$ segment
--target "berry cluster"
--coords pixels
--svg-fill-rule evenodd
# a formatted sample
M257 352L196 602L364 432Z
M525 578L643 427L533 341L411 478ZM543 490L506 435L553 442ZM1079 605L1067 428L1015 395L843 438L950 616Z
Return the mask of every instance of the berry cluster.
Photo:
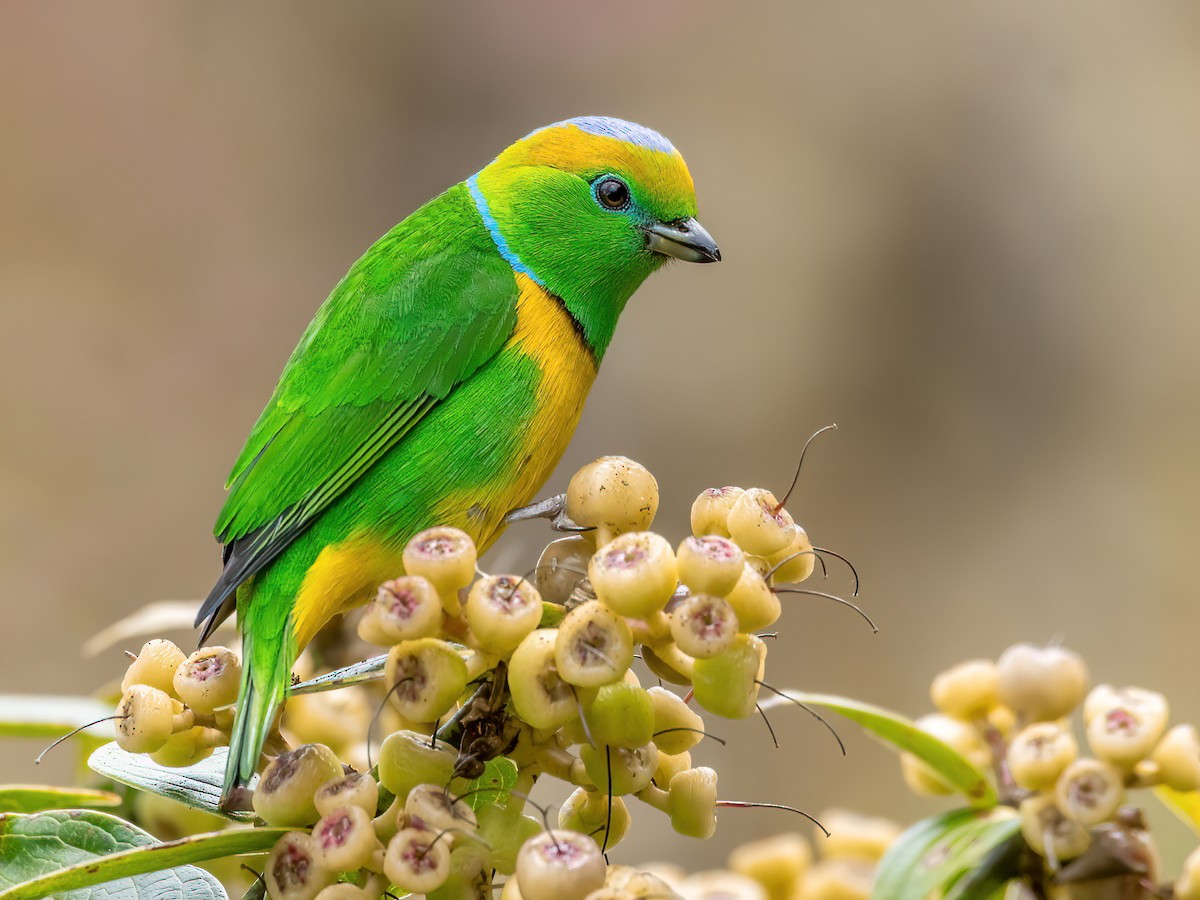
M503 896L539 900L600 900L671 895L670 887L648 874L606 865L604 852L625 837L632 798L665 813L676 832L704 839L716 828L717 773L692 763L691 750L705 737L704 722L691 704L725 718L744 718L756 712L768 647L757 633L780 617L779 583L804 581L813 572L818 552L771 491L728 487L703 491L691 508L692 534L676 547L650 528L659 503L657 482L645 468L623 457L604 457L582 468L571 480L561 510L575 534L550 543L527 574L481 574L472 540L458 528L434 527L414 536L403 551L404 574L383 584L357 623L359 638L386 649L384 738L371 767L369 726L347 735L347 721L362 726L370 717L361 692L348 717L326 707L329 698L365 691L361 686L289 698L252 798L254 811L266 824L296 828L276 845L263 871L268 893L275 898L379 897L387 887L438 897L489 896L493 872L508 876ZM226 741L238 679L238 659L220 647L187 658L167 641L148 643L130 669L120 711L121 747L185 766ZM527 816L528 793L543 774L575 786L552 829L545 817ZM472 784L498 756L516 766L516 785L494 802L471 803ZM688 688L686 698L662 686L643 687L630 667L638 656L658 679Z
M146 643L126 671L115 719L117 744L129 752L148 753L155 762L168 767L187 767L211 755L215 747L228 744L241 673L240 660L231 650L221 647L202 648L187 657L171 640L153 640Z
M1125 805L1129 790L1163 785L1178 791L1200 790L1200 737L1192 724L1169 726L1168 705L1164 695L1137 687L1116 688L1106 684L1088 690L1088 671L1082 659L1069 649L1018 644L1006 649L997 661L975 660L960 663L935 677L930 692L938 712L917 720L918 726L958 751L979 769L995 773L1002 801L1018 808L1024 842L1041 859L1044 872L1060 872L1064 864L1081 857L1108 833L1137 834L1140 875L1146 882L1157 882L1158 857L1138 811ZM911 755L901 755L902 772L909 787L922 794L949 793L949 788L931 769ZM1083 743L1091 755L1083 755L1069 718L1076 709L1081 710ZM1176 887L1176 898L1200 898L1200 877L1193 888L1186 879ZM1200 876L1200 855L1193 866Z

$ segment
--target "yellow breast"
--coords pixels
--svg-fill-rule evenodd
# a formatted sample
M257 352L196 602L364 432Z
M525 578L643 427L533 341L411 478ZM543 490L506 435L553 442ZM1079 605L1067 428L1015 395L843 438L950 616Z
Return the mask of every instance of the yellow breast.
M515 456L509 477L495 480L493 493L484 502L470 504L475 510L485 510L483 519L464 523L464 527L476 537L482 553L503 531L505 513L529 502L554 471L578 424L587 395L597 375L597 363L570 314L559 300L526 275L516 273L519 290L517 323L506 349L514 349L533 360L542 374L535 391L535 408L524 433L523 452ZM447 517L457 518L463 507L463 497L447 497L443 507Z

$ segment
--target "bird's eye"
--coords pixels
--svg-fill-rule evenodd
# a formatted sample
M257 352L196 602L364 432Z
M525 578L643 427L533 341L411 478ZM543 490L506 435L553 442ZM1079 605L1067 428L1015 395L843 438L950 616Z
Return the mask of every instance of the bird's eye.
M610 176L602 179L595 185L595 195L599 203L604 207L611 210L624 210L630 205L630 194L627 185L619 179Z

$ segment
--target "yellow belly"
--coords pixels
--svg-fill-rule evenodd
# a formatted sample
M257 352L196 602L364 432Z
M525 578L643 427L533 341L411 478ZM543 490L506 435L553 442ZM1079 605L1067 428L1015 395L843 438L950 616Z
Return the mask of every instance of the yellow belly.
M575 430L597 369L594 357L562 304L524 274L515 275L519 288L517 323L505 349L518 351L535 362L542 375L536 389L533 413L524 430L522 452L515 453L510 471L492 480L482 492L477 485L468 491L448 493L436 507L435 522L464 528L476 542L482 554L503 531L505 513L530 501L553 472ZM399 547L366 531L324 548L307 571L293 607L293 627L298 647L304 647L331 617L368 601L380 583L403 573Z

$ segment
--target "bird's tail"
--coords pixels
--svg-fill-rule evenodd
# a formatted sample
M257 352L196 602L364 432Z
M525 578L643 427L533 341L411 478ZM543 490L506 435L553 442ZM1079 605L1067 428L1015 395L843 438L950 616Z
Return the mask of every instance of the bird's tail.
M256 771L264 743L272 727L290 681L291 662L294 655L287 646L291 630L290 619L285 619L280 630L273 634L263 634L249 622L243 623L242 659L243 663L241 686L231 736L222 793L222 807L237 805L236 794L239 788L246 787Z

